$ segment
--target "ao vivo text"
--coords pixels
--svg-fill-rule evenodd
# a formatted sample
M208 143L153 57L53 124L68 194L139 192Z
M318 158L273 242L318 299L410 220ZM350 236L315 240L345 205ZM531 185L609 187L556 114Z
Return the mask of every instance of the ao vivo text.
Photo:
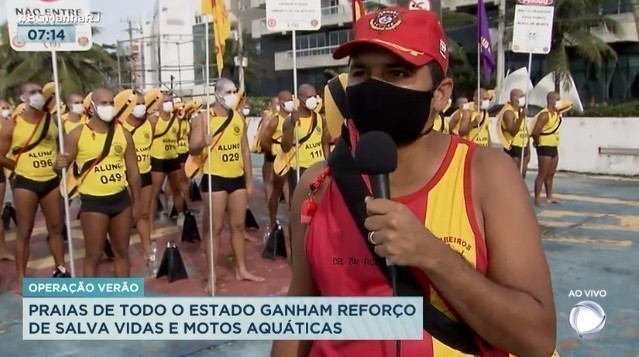
M575 297L579 298L584 297L592 298L597 297L604 298L608 295L606 290L582 290L576 289L578 290L570 290L569 294L567 295L570 297Z

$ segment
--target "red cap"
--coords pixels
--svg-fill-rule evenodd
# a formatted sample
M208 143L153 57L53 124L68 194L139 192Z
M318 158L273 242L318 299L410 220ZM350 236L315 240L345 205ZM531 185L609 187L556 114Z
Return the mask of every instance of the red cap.
M351 55L361 44L368 44L378 46L390 51L411 64L420 67L434 60L439 64L446 74L448 66L448 59L449 53L445 33L435 13L425 10L411 10L400 7L390 7L365 15L354 24L353 31L355 35L355 39L340 46L333 54L333 59L341 59Z

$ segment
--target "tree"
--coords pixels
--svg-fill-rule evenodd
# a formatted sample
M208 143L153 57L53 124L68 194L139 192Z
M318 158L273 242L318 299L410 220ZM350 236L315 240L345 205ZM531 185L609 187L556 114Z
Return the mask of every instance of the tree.
M248 64L244 69L244 75L246 83L258 81L257 82L261 81L266 73L265 69L259 65L259 55L257 51L255 40L247 33L243 33L243 57L247 58ZM224 67L223 72L236 80L239 76L238 69L235 65L234 58L239 55L239 42L233 38L230 38L226 40L225 50L223 58L224 62ZM211 58L215 58L215 48L212 48Z
M599 13L603 0L555 0L555 8L551 46L551 50L547 57L546 73L555 73L555 90L559 91L562 86L564 90L570 90L571 83L568 79L571 74L570 62L576 57L600 66L607 60L616 61L617 57L615 50L609 45L594 34L592 30L604 28L615 33L617 28L616 21ZM514 4L506 10L506 19L514 19ZM512 26L504 36L506 42L512 42Z
M97 87L110 85L109 76L104 74L114 73L117 64L101 46L94 44L92 48L84 52L61 52L57 53L58 61L58 71L63 93L86 93ZM45 83L51 81L52 77L51 54L47 52L16 52L10 46L10 39L6 23L0 26L0 38L1 42L0 49L0 97L6 97L8 90L26 81L32 81L40 83ZM94 34L100 29L94 28Z

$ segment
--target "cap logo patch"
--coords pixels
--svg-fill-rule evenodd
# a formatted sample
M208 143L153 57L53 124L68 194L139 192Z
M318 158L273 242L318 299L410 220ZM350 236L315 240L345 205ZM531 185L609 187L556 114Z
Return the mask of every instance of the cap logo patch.
M382 32L383 31L388 31L396 29L402 22L402 18L400 13L396 11L392 10L381 10L377 15L377 16L370 20L370 27L374 30Z
M440 39L440 53L443 58L446 58L447 46L443 39Z
M411 0L409 3L409 10L425 10L430 11L431 9L431 5L429 0Z

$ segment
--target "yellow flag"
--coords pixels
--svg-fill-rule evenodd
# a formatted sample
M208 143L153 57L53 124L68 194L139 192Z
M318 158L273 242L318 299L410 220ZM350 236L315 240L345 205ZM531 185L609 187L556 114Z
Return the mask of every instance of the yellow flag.
M225 48L225 40L230 37L231 29L230 21L228 12L226 8L225 0L202 0L201 9L202 14L206 14L213 17L213 28L216 52L216 61L218 72L218 76L221 76L224 64L223 59Z

